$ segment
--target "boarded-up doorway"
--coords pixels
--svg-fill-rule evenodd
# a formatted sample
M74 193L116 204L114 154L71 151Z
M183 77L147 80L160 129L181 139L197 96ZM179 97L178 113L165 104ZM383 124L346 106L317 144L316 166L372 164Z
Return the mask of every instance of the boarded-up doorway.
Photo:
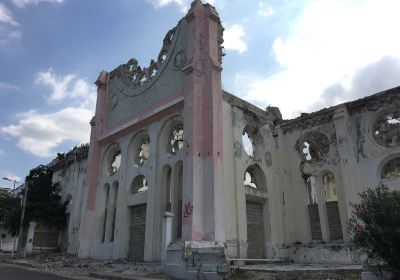
M260 259L265 257L265 240L264 233L263 210L263 204L249 201L246 201L247 230L247 237L248 243L247 254L247 258L252 259Z
M128 259L132 261L143 261L144 257L145 232L146 218L146 204L130 207L130 229L129 246Z

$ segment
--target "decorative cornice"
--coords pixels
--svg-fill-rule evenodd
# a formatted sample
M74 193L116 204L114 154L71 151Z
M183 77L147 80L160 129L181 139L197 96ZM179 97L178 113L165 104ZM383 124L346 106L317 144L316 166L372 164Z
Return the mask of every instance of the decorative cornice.
M151 59L150 65L142 69L135 58L131 58L127 63L119 66L110 73L110 79L114 81L111 85L113 91L116 91L128 96L133 96L141 94L149 88L160 75L163 71L168 63L174 50L179 32L180 23L175 27L168 31L163 40L163 45L156 61Z

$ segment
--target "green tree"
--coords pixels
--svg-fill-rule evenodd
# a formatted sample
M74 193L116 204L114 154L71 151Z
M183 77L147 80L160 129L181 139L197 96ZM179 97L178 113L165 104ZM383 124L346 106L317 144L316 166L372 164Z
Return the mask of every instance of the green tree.
M12 195L12 194L7 193L0 196L0 220L4 226L12 236L16 236L18 234L20 222L21 212L21 200L19 196Z
M29 175L26 178L26 184L29 184L27 198L24 223L31 221L41 222L47 224L56 225L59 227L64 227L66 223L66 209L69 201L62 202L62 197L58 194L57 185L52 183L52 172L46 165L40 165L30 171Z
M391 191L385 186L381 184L374 189L369 189L359 194L361 199L359 203L351 204L353 208L351 219L349 221L349 230L352 235L354 243L359 247L365 250L369 259L373 261L377 266L378 270L386 269L392 272L396 277L400 277L400 191ZM385 263L385 268L380 264Z

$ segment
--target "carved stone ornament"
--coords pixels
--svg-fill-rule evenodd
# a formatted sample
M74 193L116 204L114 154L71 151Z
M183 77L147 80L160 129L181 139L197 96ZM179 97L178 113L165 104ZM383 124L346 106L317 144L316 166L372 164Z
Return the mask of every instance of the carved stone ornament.
M163 46L158 56L157 60L151 60L150 65L142 69L135 58L131 58L126 64L121 65L110 73L110 79L114 80L111 84L111 89L114 91L118 91L123 94L129 96L133 96L141 94L144 91L152 84L164 69L174 48L179 27L179 24L178 26L168 31L163 41Z
M307 133L298 139L295 145L295 148L301 157L304 162L314 163L318 163L324 161L329 151L330 142L327 136L321 132L317 131L313 131L308 133Z
M180 50L175 56L174 59L174 66L176 70L180 70L184 65L186 61L187 58L184 50Z
M376 142L384 146L389 147L393 147L400 146L400 112L399 110L393 111L383 115L375 122L373 131L373 135Z
M118 95L114 93L111 97L110 101L110 105L111 109L113 109L117 106L119 97L118 96Z

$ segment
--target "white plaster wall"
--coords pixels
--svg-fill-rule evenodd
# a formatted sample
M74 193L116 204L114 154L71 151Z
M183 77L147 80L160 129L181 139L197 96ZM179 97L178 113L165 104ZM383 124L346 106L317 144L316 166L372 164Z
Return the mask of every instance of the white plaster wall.
M351 240L347 229L347 223L352 211L350 202L358 202L358 193L381 182L393 189L400 189L400 178L385 179L381 180L381 171L384 164L390 159L400 155L400 147L390 148L378 144L373 137L373 125L377 118L391 108L382 108L375 111L348 112L346 106L337 106L331 113L331 119L327 121L314 120L314 125L302 126L295 126L288 130L268 124L258 127L262 140L256 148L254 159L248 156L243 148L242 133L246 125L245 110L224 100L223 106L224 128L224 212L228 253L229 257L247 257L247 233L245 200L247 199L243 185L243 174L249 165L256 163L260 166L267 178L268 197L264 214L267 257L274 258L290 258L299 262L314 262L318 259L336 262L344 255L343 263L359 262L363 257L357 253L350 253L345 244ZM317 245L312 240L307 205L307 195L304 181L300 167L302 160L295 148L296 141L303 135L312 131L318 131L324 133L330 141L330 148L325 160L317 164L304 164L304 171L316 178L317 192L323 244ZM325 191L322 178L328 171L334 174L337 193L339 210L343 235L343 249L334 250L335 245L329 239L329 225L327 216ZM303 247L303 249L292 249Z
M68 227L64 233L63 240L66 243L62 245L67 249L67 253L74 254L78 253L79 243L79 231L81 227L81 220L83 208L83 199L86 181L86 171L87 159L73 162L72 164L67 167L54 171L52 179L53 183L59 183L61 196L63 201L67 200L69 198L73 199L67 208L67 212L69 215Z
M161 247L162 213L166 210L161 207L162 196L164 193L161 189L166 185L162 180L162 169L167 164L171 166L171 187L173 191L176 187L177 167L182 160L182 151L174 156L167 152L167 141L170 130L179 118L179 112L170 116L154 122L145 127L132 132L119 138L111 143L104 144L102 147L102 162L99 175L100 177L96 199L96 215L95 219L96 229L93 237L94 241L94 245L92 251L92 257L98 259L119 259L128 257L129 243L130 209L129 207L137 205L146 204L146 215L145 246L144 257L145 261L157 261L161 260ZM107 222L105 242L101 242L103 226L105 203L105 193L104 188L105 184L109 184L112 190L112 186L114 182L118 182L118 188L117 209L114 241L110 241L111 231L111 223ZM141 166L134 162L134 158L137 151L137 147L133 147L132 144L137 134L144 131L148 133L150 140L150 152L149 159ZM119 171L110 176L106 174L104 160L108 147L118 142L121 152L121 165ZM134 178L139 175L143 175L147 178L148 190L134 194L131 193L131 185ZM109 208L107 220L111 219L111 209ZM113 200L113 191L110 191L110 199Z

